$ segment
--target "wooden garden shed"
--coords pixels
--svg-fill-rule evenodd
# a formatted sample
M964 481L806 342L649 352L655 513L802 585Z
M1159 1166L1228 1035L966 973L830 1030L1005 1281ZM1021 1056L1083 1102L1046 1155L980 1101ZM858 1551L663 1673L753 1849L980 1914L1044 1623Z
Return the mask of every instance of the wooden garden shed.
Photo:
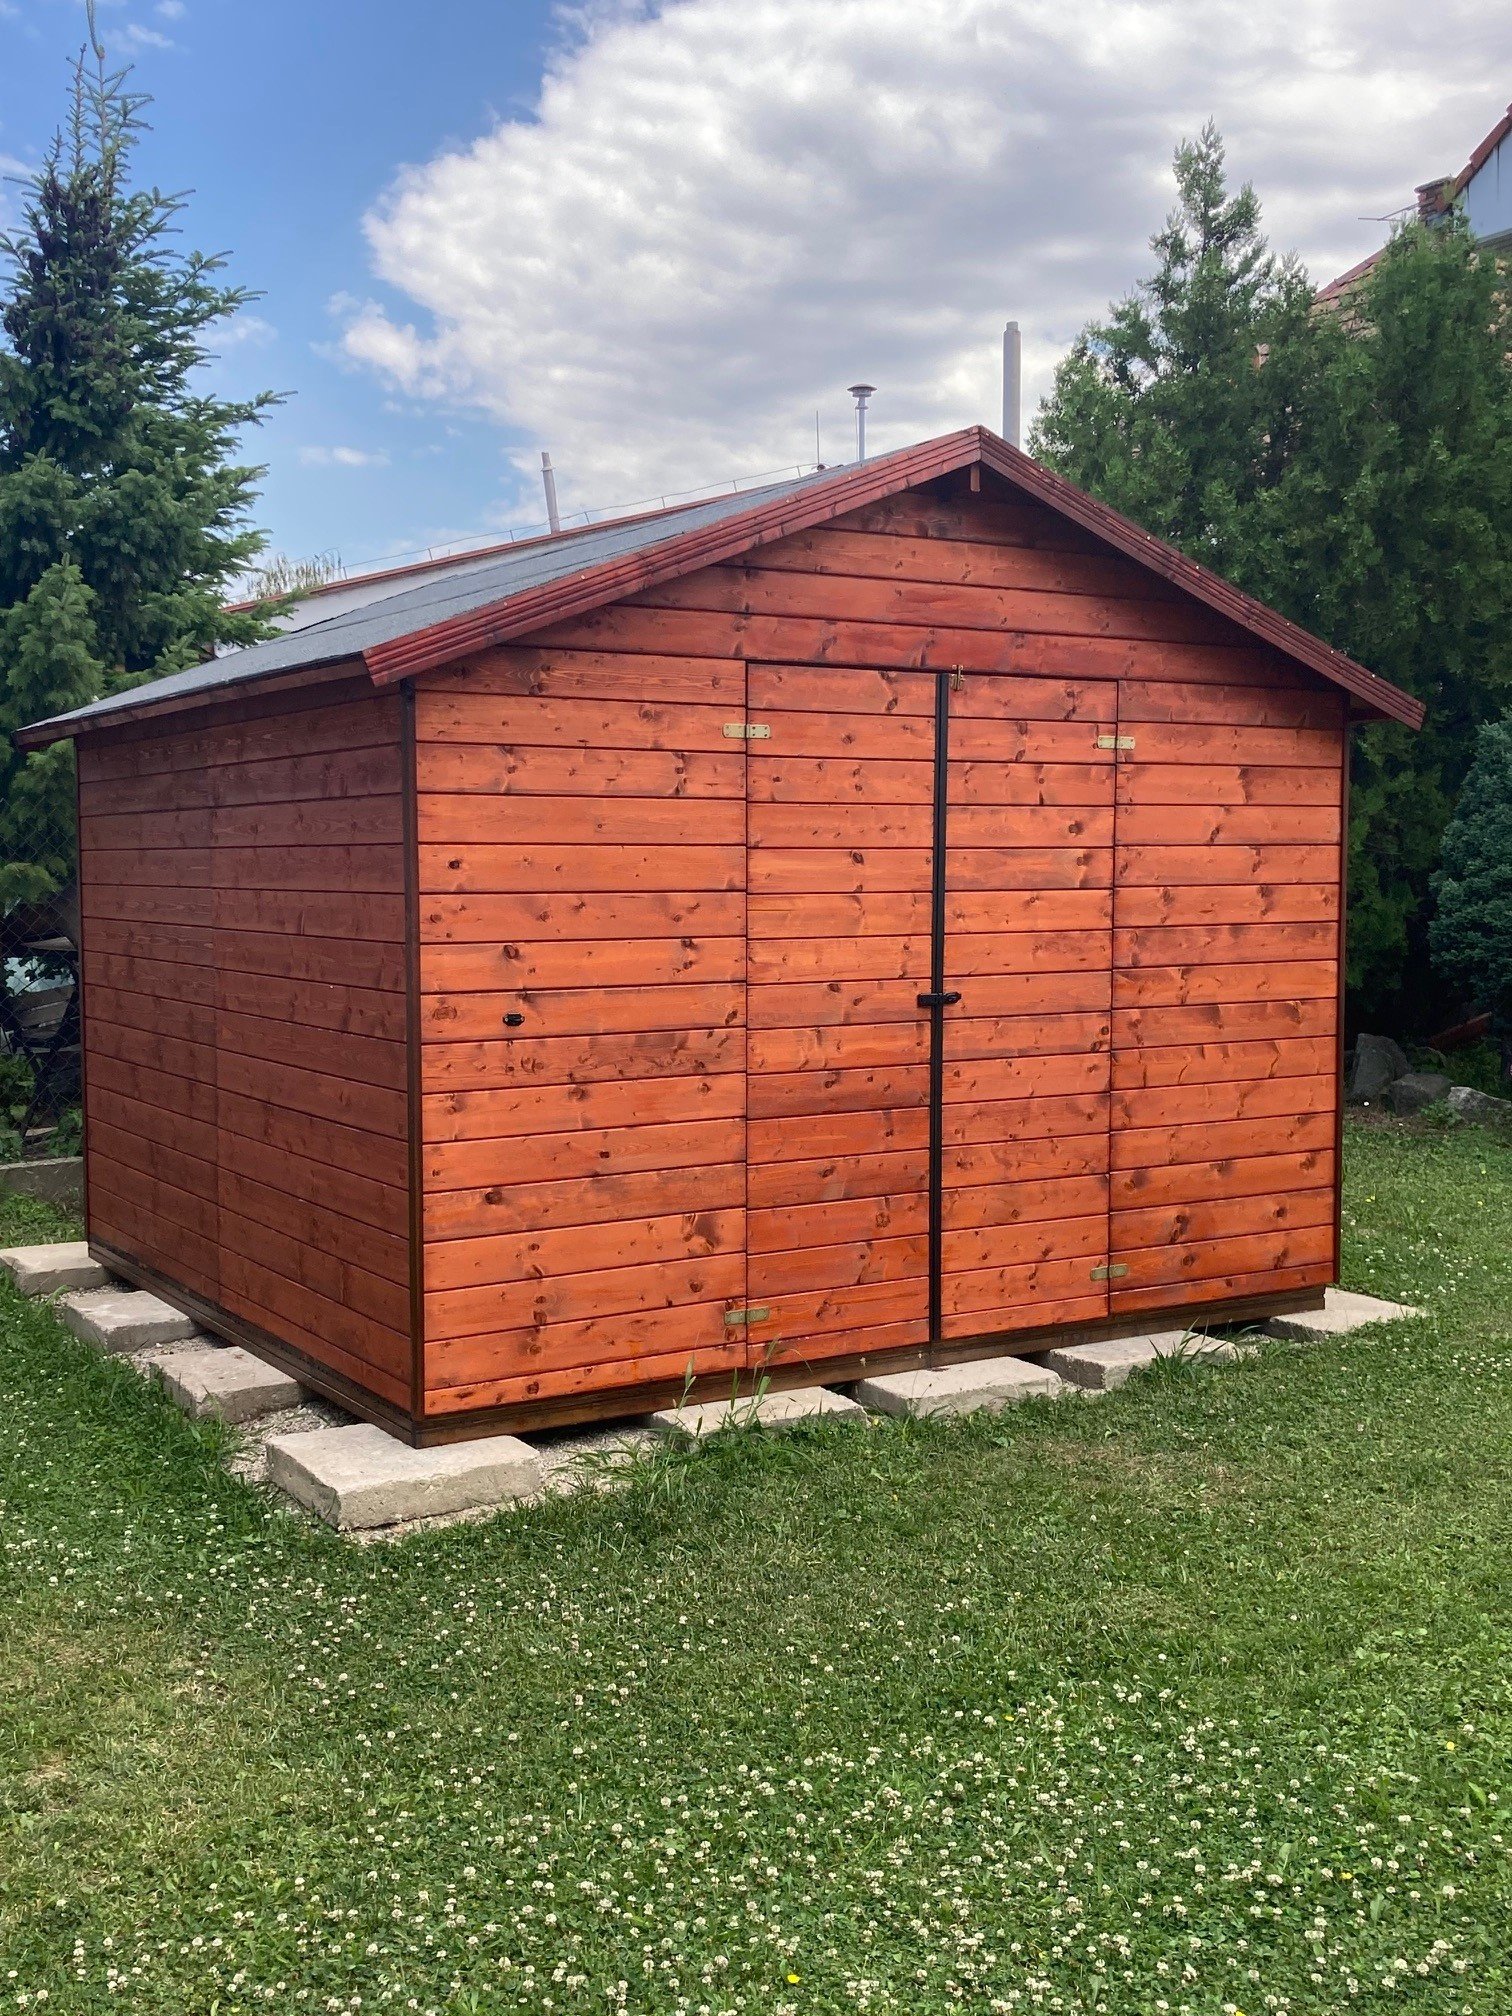
M643 1410L684 1390L815 1381L1161 1326L1196 1310L1238 1318L1316 1303L1337 1272L1344 841L1350 723L1421 720L1419 703L1204 571L979 428L742 496L570 533L336 594L285 635L26 731L30 746L76 737L80 811L89 1242L106 1264L397 1433L421 1441Z

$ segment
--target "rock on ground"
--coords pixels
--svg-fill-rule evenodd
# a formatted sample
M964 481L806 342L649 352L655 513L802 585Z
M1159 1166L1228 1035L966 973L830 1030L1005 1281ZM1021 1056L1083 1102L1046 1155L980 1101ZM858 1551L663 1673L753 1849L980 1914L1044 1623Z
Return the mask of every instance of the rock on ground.
M1413 1071L1398 1078L1387 1088L1386 1099L1393 1112L1402 1117L1414 1115L1445 1098L1451 1089L1451 1081L1445 1074L1428 1071Z
M1400 1046L1390 1038L1363 1033L1356 1041L1346 1091L1347 1099L1353 1103L1367 1103L1381 1099L1391 1084L1410 1070L1409 1061Z
M1498 1098L1467 1086L1453 1084L1445 1096L1448 1107L1462 1120L1478 1122L1512 1121L1512 1100ZM0 1263L5 1257L0 1254Z

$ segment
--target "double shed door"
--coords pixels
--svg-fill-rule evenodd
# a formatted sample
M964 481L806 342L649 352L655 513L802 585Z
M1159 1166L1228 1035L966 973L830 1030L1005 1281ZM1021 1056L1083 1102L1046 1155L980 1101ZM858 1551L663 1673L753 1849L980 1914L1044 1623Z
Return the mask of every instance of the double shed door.
M748 1335L755 1354L815 1359L1100 1318L1108 1313L1116 685L1007 676L751 665L748 681L748 831Z
M818 1359L1319 1287L1337 1277L1338 1060L1347 720L1342 700L1269 663L1185 684L750 666L748 762L748 1299L754 1353Z

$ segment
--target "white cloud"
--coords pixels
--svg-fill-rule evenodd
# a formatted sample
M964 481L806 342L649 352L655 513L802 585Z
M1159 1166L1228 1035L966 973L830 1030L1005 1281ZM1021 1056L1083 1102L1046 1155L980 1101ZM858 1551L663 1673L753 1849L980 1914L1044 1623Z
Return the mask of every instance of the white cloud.
M139 22L126 22L112 29L110 35L110 45L132 53L145 49L158 50L170 50L176 46L170 37L158 30Z
M386 467L389 461L388 453L381 451L370 451L347 445L309 445L298 448L298 458L301 466L313 468L327 468L358 469Z
M1228 136L1232 171L1257 183L1277 246L1296 246L1324 278L1380 241L1382 226L1361 220L1409 201L1414 183L1456 167L1502 109L1489 84L1506 52L1502 26L1481 0L1447 0L1429 13L1410 0L1100 0L734 0L603 0L562 16L565 40L546 74L534 116L506 119L473 144L402 172L366 224L377 276L413 304L397 314L375 302L341 302L344 354L411 399L470 406L525 434L519 478L534 484L535 444L551 446L567 503L610 503L812 458L814 408L823 408L826 460L850 453L848 381L875 381L870 440L878 449L999 414L999 335L1008 314L1024 325L1026 404L1031 406L1074 330L1148 267L1147 238L1170 204L1170 152L1212 112Z
M211 340L214 348L219 354L233 348L261 348L275 341L278 335L276 327L265 318L244 307L212 329Z
M186 12L184 0L157 0L155 11L159 18L166 20L178 20L183 18Z

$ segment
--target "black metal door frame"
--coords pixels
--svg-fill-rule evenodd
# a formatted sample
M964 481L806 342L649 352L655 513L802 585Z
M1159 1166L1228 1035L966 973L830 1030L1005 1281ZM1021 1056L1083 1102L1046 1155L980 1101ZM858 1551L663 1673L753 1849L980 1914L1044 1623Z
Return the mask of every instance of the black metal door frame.
M931 882L930 991L917 995L918 1005L930 1014L930 1039L928 1090L928 1329L930 1345L941 1343L943 1280L943 1139L944 1009L961 1001L959 991L946 991L946 898L950 692L960 684L961 670L936 674Z

